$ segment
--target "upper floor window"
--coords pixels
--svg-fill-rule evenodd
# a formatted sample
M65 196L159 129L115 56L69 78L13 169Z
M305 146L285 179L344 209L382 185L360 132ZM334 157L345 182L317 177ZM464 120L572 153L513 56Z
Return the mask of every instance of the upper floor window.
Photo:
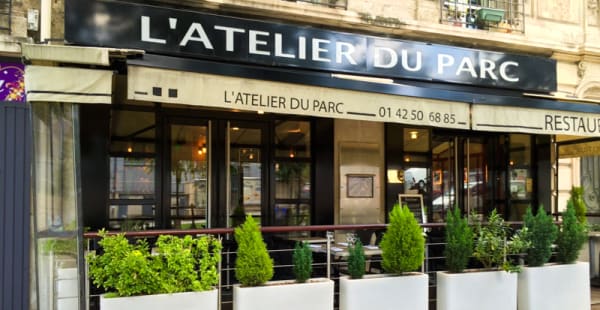
M512 32L524 32L524 0L440 0L441 10L441 23L453 25L459 27L509 33Z

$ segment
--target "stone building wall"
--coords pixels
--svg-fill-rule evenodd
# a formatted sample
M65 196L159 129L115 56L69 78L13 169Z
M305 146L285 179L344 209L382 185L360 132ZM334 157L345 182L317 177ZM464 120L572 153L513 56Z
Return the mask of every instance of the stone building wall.
M334 28L342 31L359 32L437 43L493 50L524 53L552 57L558 60L559 94L573 96L584 96L594 93L600 82L600 35L600 0L524 0L523 9L525 17L524 32L507 33L463 28L441 23L441 0L407 0L401 1L379 0L347 0L347 9L330 7L298 1L270 0L158 0L153 3L214 10L219 12L245 15ZM19 52L19 42L40 42L40 32L27 29L27 9L40 9L40 0L12 0L11 32L0 33L0 54L11 55ZM52 0L51 38L52 44L62 44L64 36L64 0Z

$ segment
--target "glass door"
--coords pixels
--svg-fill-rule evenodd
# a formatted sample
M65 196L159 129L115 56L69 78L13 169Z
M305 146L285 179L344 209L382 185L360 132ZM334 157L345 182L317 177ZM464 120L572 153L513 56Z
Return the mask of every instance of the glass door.
M450 135L433 135L432 142L432 212L433 221L442 221L450 208L456 206L460 207L465 214L480 216L489 213L494 204L492 189L496 187L493 183L496 178L495 168L488 165L498 155L493 153L495 143L489 143L494 137L470 137Z
M432 221L437 222L443 222L448 209L457 205L457 198L455 194L457 169L456 162L456 138L449 136L434 136L432 140Z
M468 138L463 141L464 152L463 183L463 190L465 209L469 215L475 214L479 216L486 214L485 201L488 200L487 185L488 179L488 157L485 140L484 138Z
M263 136L265 131L260 124L236 122L229 122L227 132L229 160L228 169L228 206L227 211L228 219L227 227L234 227L242 223L246 215L250 214L260 222L262 217L268 194L266 194L267 188L265 185L264 152L262 142L265 140Z
M209 186L208 179L209 173L208 168L209 156L208 125L183 125L175 124L170 126L170 166L169 207L170 227L177 229L193 229L210 227L208 201Z

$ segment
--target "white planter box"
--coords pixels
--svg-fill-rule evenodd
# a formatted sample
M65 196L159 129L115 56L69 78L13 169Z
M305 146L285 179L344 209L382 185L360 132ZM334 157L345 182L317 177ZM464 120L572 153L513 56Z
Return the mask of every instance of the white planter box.
M347 277L340 278L340 310L399 310L403 309L412 310L424 310L428 309L428 276L425 274L418 274L402 276L392 275L367 275L361 279L351 279Z
M334 281L324 278L316 278L310 279L305 283L296 283L293 281L270 281L265 286L248 287L234 286L233 297L233 310L300 310L333 310L334 302Z
M146 295L140 296L124 297L108 298L100 297L100 310L162 310L166 309L187 310L197 309L218 310L218 291L215 289L210 291L198 292L187 292L171 294Z
M441 310L517 310L517 273L510 273L503 271L468 271L464 273L457 273L437 272L437 309Z
M575 309L582 310L591 309L589 269L589 264L586 262L579 262L574 264L562 264L550 265L539 267L524 267L518 278L518 304L519 310L530 310L535 309L554 310Z

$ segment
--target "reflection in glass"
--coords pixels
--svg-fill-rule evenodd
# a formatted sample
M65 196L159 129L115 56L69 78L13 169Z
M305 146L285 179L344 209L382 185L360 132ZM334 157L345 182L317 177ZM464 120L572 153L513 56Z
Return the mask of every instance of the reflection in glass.
M208 170L207 126L199 126L173 125L171 128L171 165L170 208L171 224L172 228L187 229L202 228L207 227L208 193L208 186L207 182Z
M509 190L511 202L511 209L509 213L509 219L516 221L522 220L524 214L526 209L531 203L533 192L533 179L531 173L531 154L532 156L531 136L523 134L511 134L509 138L510 143L509 152Z
M310 151L310 144L311 140L310 133L310 123L306 121L278 121L275 127L275 156L278 157L301 158L308 158L311 156Z
M138 158L110 157L110 190L109 199L145 199L154 198L155 162L154 158Z
M275 204L275 220L274 225L285 226L301 226L310 225L310 204Z
M403 130L404 140L403 138L404 144L403 148L404 152L429 152L429 129L409 128L404 128Z
M434 137L432 152L432 208L431 221L438 222L444 221L447 210L451 207L456 206L455 186L456 182L455 172L456 168L455 153L455 140L450 137Z
M230 188L228 217L228 226L236 226L244 220L245 215L250 214L260 219L262 206L262 184L263 174L261 161L262 157L260 146L262 141L261 136L262 130L255 128L248 128L231 123L229 131L230 151L229 166Z
M78 309L80 296L79 278L84 272L77 267L82 265L79 245L83 244L81 237L81 226L78 222L80 185L77 171L79 166L77 151L79 147L78 106L74 104L40 102L32 104L31 118L33 134L32 157L32 210L34 214L33 239L34 258L32 274L35 285L30 285L32 300L37 300L37 310L55 310L55 305L60 304ZM9 238L2 236L6 241L15 242ZM13 309L7 305L4 309Z
M310 164L303 162L275 162L276 184L276 199L310 199Z
M155 139L156 135L155 128L155 114L152 112L147 112L120 110L112 110L111 121L111 136L110 153L155 153Z

